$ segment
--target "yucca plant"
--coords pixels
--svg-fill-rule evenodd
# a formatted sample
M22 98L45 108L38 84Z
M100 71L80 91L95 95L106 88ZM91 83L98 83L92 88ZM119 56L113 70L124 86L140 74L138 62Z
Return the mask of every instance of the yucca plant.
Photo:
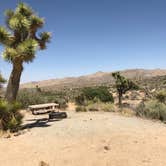
M23 70L23 66L24 62L29 63L33 61L35 57L37 49L45 49L46 47L46 43L49 42L51 36L49 32L42 32L38 34L37 33L38 30L43 27L44 23L44 19L39 17L32 9L31 7L24 3L19 3L16 8L15 10L6 10L5 14L6 18L5 17L6 23L6 27L0 27L0 43L4 46L3 57L5 60L12 64L12 70L8 83L5 97L6 97L7 101L12 102L16 100L16 97L18 92L20 81L21 75Z
M19 110L21 107L22 106L18 103L9 103L5 101L0 101L0 130L10 130L12 132L18 131L22 122L23 115L22 117L22 115L19 111Z
M6 81L2 76L0 73L0 88L2 88L2 86Z

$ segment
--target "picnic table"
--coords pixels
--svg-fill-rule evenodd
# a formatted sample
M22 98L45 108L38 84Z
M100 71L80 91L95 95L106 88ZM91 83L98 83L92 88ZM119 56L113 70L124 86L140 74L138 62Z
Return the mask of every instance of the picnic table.
M37 115L35 114L48 113L54 111L59 108L59 104L55 103L48 103L46 104L41 104L35 105L31 105L27 108L31 111L32 111L32 114Z

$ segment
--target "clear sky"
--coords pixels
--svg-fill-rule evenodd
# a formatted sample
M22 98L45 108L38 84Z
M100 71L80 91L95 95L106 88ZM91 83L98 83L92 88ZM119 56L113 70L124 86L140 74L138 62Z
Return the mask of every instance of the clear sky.
M52 32L52 38L51 42L48 46L47 50L41 51L37 53L37 57L34 62L24 66L24 71L22 77L22 82L69 76L75 76L82 75L99 71L109 71L133 68L144 68L148 69L157 68L166 68L166 0L25 0L25 2L32 6L39 14L40 16L45 18L46 22L44 29ZM18 0L1 0L0 11L0 24L3 25L4 21L3 11L8 8L15 8ZM11 66L0 58L0 70L7 79L11 70ZM3 47L0 47L0 51L2 51Z

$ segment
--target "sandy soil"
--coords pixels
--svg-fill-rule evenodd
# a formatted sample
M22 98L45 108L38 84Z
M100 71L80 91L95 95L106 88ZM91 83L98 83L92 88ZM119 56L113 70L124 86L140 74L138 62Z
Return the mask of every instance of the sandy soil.
M48 115L35 116L27 114L25 118L25 124L29 124L30 129L23 134L16 137L6 138L0 138L0 166L38 166L41 161L47 162L50 166L166 166L166 127L164 124L147 120L140 119L133 117L125 117L112 113L105 113L101 112L91 113L75 113L69 110L68 114L70 118L59 121L49 122L45 119Z

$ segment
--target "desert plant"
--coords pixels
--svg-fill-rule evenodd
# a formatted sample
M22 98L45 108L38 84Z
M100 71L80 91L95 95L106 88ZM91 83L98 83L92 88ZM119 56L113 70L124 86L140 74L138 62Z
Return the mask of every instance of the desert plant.
M157 101L158 100L152 100L144 103L142 103L137 107L136 111L136 115L142 117L144 117L152 119L158 119L164 121L166 121L166 105L162 103Z
M77 106L76 108L76 112L87 112L87 110L85 106Z
M115 105L112 103L107 103L99 102L97 103L92 103L90 104L86 107L88 111L98 111L111 112L115 112Z
M116 73L112 73L112 75L115 80L115 86L117 90L118 94L119 103L119 107L123 106L122 105L122 101L123 93L124 95L127 91L131 90L135 90L139 88L137 84L132 81L128 79L123 76L121 76L119 72L114 72Z
M30 105L36 104L40 104L45 103L45 101L43 97L42 98L41 94L36 92L37 91L31 90L22 90L18 93L17 100L20 104L21 103L23 108L26 108Z
M6 10L5 14L6 16L6 27L0 27L0 42L5 48L3 55L4 59L12 64L12 70L8 83L5 97L9 101L7 102L12 102L16 100L16 98L18 91L19 87L20 79L23 69L23 64L24 62L28 63L32 62L35 57L35 54L38 48L43 49L47 48L46 47L46 43L49 41L50 37L50 33L46 32L42 32L39 34L37 34L37 30L43 27L44 23L44 19L36 15L36 14L27 4L23 3L19 3L15 10Z
M23 108L27 108L30 105L36 104L49 103L54 103L54 102L59 104L60 108L61 109L65 109L67 107L67 103L65 99L63 97L62 99L61 93L59 96L59 93L51 92L39 92L35 90L37 89L23 89L25 90L20 90L17 97L17 101L21 103L23 107Z
M136 115L136 113L133 109L129 108L122 108L121 110L121 114L128 117Z
M94 100L96 98L103 102L113 102L114 100L112 95L109 91L107 87L103 86L99 86L101 87L88 87L83 89L82 91L87 100Z
M75 103L78 105L85 105L86 98L85 97L83 93L81 93L81 94L75 97Z
M62 109L66 109L68 106L66 100L61 98L56 98L58 99L54 100L54 102L59 104L59 108Z
M156 95L156 98L159 102L164 103L166 103L166 91L165 90L161 90L163 91L159 91Z
M20 126L21 125L23 116L22 115L19 111L20 107L21 107L19 103L12 103L12 104L5 101L0 101L0 126L1 130L10 130L11 132L15 132L19 130Z
M2 88L2 86L6 81L0 73L0 88Z
M109 91L107 87L102 86L100 87L89 87L83 88L80 95L79 95L75 98L76 104L81 105L87 105L89 101L93 101L94 103L99 101L104 102L114 102L113 96L112 95Z

